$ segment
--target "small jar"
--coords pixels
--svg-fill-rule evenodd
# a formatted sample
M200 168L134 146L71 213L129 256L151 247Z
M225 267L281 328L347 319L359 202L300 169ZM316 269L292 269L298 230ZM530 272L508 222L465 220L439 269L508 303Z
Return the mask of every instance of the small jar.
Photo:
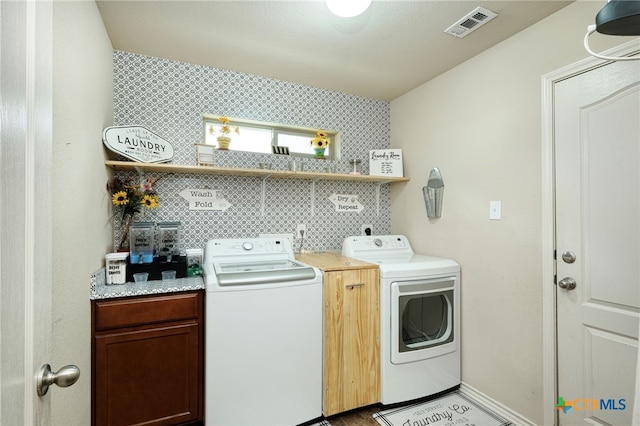
M202 268L203 260L203 249L186 249L187 267L187 276L203 276L203 266Z
M127 258L129 254L125 252L119 253L109 253L105 255L106 285L122 284L126 284L126 270Z
M361 160L359 159L353 159L349 161L350 165L350 170L349 174L358 175L362 174L362 167Z

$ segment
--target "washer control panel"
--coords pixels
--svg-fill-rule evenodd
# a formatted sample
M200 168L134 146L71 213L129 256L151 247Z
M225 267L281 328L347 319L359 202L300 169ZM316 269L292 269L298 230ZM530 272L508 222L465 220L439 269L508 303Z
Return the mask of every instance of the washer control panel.
M265 256L269 258L273 256L280 256L284 258L293 258L293 251L289 239L273 238L248 238L246 239L221 239L208 241L205 252L205 261L214 258L244 256L251 259L260 260L259 258Z
M357 236L347 237L344 241L342 249L342 254L349 257L353 257L357 258L363 255L375 253L387 253L391 255L396 254L413 254L412 248L407 238L402 235L384 235L380 236Z

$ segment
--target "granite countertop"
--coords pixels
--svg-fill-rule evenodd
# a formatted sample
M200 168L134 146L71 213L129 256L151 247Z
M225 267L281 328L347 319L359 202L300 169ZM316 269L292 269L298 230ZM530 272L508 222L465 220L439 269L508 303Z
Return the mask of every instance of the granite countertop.
M140 283L128 282L124 284L106 285L104 268L91 275L90 300L97 300L122 297L138 296L154 294L172 293L177 292L201 290L205 289L205 285L204 278L199 276L194 277L180 278L173 280L152 280L145 283Z

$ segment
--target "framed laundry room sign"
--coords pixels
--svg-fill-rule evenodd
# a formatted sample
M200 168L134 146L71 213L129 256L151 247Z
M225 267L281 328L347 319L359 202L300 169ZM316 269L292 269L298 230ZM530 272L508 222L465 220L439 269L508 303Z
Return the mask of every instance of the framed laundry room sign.
M402 149L382 149L380 150L370 150L369 159L369 174L373 176L403 177Z
M170 161L174 155L173 145L160 136L141 126L112 126L104 129L103 134L103 142L106 147L113 152L135 161L146 163L160 163Z

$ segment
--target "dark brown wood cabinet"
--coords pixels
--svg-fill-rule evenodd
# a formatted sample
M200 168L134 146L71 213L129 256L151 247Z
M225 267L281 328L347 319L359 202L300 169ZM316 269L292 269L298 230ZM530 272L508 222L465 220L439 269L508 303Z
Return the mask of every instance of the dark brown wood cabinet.
M189 292L92 301L92 417L94 426L111 425L172 425L190 423L199 424L203 419L203 291Z

